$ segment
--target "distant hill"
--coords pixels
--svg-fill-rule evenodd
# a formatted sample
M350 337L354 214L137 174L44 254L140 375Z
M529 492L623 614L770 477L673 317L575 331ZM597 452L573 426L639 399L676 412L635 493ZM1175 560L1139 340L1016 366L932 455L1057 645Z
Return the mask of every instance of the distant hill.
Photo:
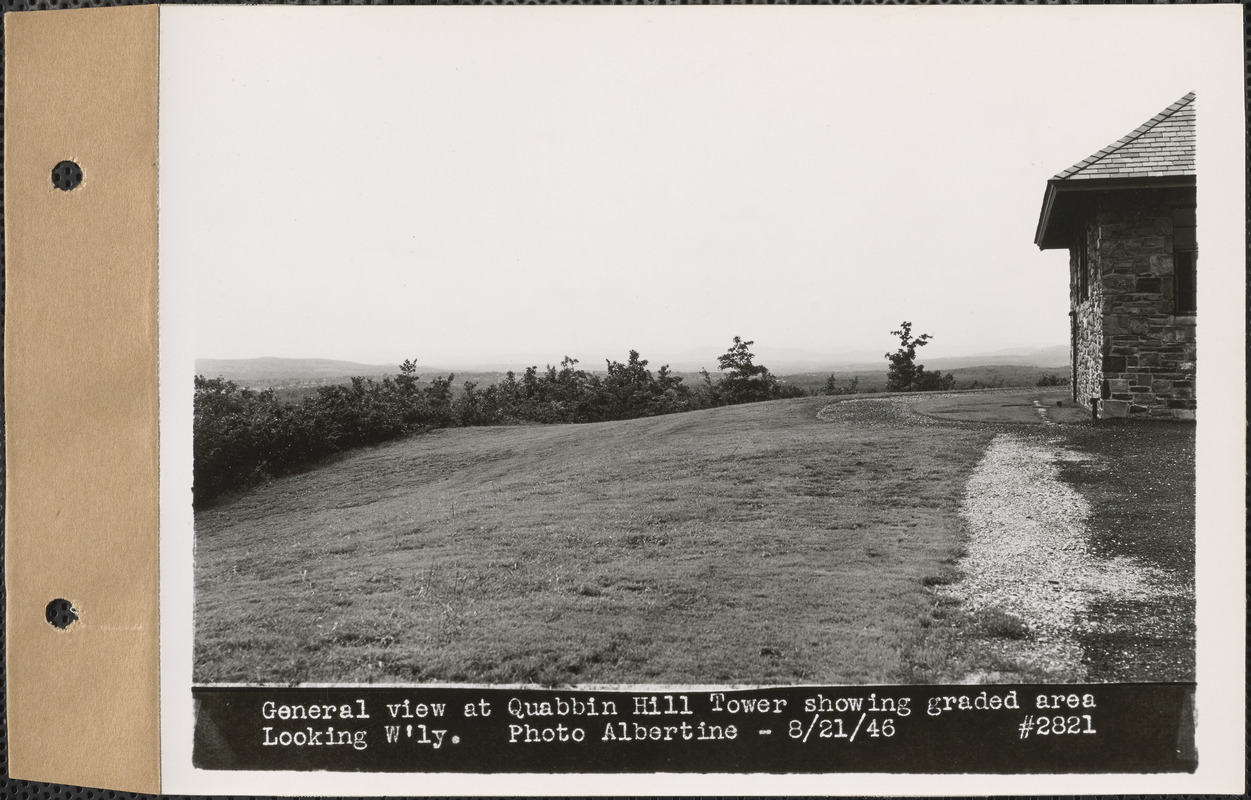
M347 383L353 377L376 379L398 375L399 364L380 365L338 360L263 357L251 359L196 359L196 374L211 378L224 378L249 389L276 389L280 400L294 402L315 393L318 387ZM474 371L427 365L418 363L417 374L422 385L437 377L445 378L455 373L454 386L457 390L467 381L472 381L483 387L503 379L505 371Z
M1068 345L1057 345L1045 348L1009 349L975 354L968 356L925 360L923 351L917 358L929 367L947 369L978 366L1005 366L1068 367L1070 360L1070 349Z
M263 357L250 359L196 359L196 374L229 379L246 386L265 388L271 387L314 386L345 382L352 377L382 377L398 374L398 364L372 364L330 359ZM841 355L823 355L794 350L758 348L757 361L779 376L803 376L812 382L835 371L841 377L861 374L868 379L872 373L886 373L886 359L863 353L845 352ZM927 358L922 350L917 359L929 369L946 371L985 368L997 369L1014 368L1065 370L1069 363L1069 349L1066 344L1051 347L1007 349L951 358ZM418 373L423 380L455 372L457 386L465 380L474 380L485 386L511 369L521 373L527 364L511 366L485 363L455 367L418 364ZM693 381L699 379L699 364L681 359L670 361L651 359L649 366L654 369L668 362L675 373ZM581 363L580 368L602 372L602 364ZM716 375L716 358L708 358L707 368ZM534 362L541 369L556 359Z
M375 365L326 359L310 359L261 357L250 359L196 359L195 365L196 373L209 377L220 377L243 383L252 381L313 380L319 381L332 378L345 379L356 376L380 376L398 373L398 365Z
M766 366L775 374L782 375L823 372L885 372L887 365L884 355L887 349L885 345L881 350L843 350L821 353L790 348L773 348L757 344L752 347L757 362ZM949 370L955 368L990 366L1006 366L1060 368L1069 365L1069 345L1062 344L1043 348L1007 348L962 356L943 358L929 357L924 350L918 351L918 361L933 369ZM716 371L716 357L725 350L709 347L701 350L688 350L673 354L673 358L651 358L652 365L669 364L673 370L697 372L701 367Z

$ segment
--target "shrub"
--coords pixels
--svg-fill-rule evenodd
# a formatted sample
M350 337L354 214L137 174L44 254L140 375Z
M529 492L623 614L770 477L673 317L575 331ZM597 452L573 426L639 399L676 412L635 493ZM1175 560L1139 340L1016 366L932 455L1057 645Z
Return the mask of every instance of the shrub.
M1068 376L1063 376L1055 374L1045 374L1039 378L1036 386L1041 387L1045 387L1064 386L1069 384L1070 380Z
M785 383L774 376L765 366L755 363L755 355L749 350L754 341L745 341L735 335L732 345L725 354L718 357L719 370L724 374L714 385L707 371L703 373L710 405L727 405L808 396L808 392L801 387Z
M519 376L510 371L497 383L483 389L467 381L458 396L452 391L454 376L437 376L422 388L414 360L403 361L397 375L377 381L356 376L347 384L323 386L297 404L280 402L272 390L254 391L222 378L196 376L194 402L194 502L199 508L228 492L247 488L267 479L301 469L338 453L435 428L520 423L576 423L626 419L679 412L710 406L807 395L803 388L780 382L765 367L755 364L749 343L735 336L732 348L718 360L725 374L715 384L705 370L703 385L694 391L664 365L654 373L636 350L630 350L626 362L607 361L607 375L599 376L577 368L578 360L566 356L558 368L549 364L544 372L531 365Z
M297 404L278 402L274 390L254 391L222 378L195 377L193 409L193 501L198 508L225 493L250 487L270 477L286 474L343 451L388 440L420 430L452 424L451 377L434 379L426 389L419 388L411 362L405 362L398 377L377 382L357 377L348 384L319 387L314 395Z

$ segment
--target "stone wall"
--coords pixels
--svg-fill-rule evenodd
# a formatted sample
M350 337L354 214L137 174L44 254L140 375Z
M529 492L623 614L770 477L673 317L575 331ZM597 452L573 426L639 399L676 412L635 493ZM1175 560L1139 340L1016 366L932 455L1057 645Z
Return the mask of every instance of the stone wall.
M1087 223L1086 243L1090 270L1089 297L1085 303L1078 300L1079 254L1074 249L1074 311L1077 319L1078 401L1089 403L1090 398L1099 398L1099 418L1132 417L1194 420L1196 405L1194 389L1196 355L1194 314L1174 314L1174 210L1194 203L1183 196L1140 193L1127 198L1110 193L1099 198Z
M1089 407L1092 399L1100 399L1102 377L1104 346L1103 317L1103 289L1099 276L1099 226L1092 222L1086 224L1075 246L1070 251L1070 288L1076 343L1073 354L1075 364L1074 401ZM1082 277L1080 272L1084 269L1088 270L1085 298L1082 297Z

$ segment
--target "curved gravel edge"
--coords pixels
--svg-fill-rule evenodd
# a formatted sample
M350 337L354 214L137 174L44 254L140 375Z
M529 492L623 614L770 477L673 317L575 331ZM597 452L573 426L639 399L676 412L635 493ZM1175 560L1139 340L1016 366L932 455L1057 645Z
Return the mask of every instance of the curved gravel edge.
M951 424L916 412L912 407L921 397L916 394L903 394L862 397L832 402L818 411L816 417L824 422L848 423L872 427L903 424L922 425ZM926 400L954 397L955 393L932 392L922 395Z

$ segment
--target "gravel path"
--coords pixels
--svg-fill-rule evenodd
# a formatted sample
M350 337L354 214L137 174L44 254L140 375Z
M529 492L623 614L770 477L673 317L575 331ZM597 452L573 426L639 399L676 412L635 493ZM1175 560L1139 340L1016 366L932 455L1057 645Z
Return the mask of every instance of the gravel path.
M959 602L964 613L1028 629L1028 635L979 637L979 645L993 650L1003 663L1016 663L1034 672L1071 682L1101 677L1088 675L1081 635L1097 630L1095 603L1152 602L1167 598L1193 598L1193 587L1162 570L1125 556L1104 557L1092 551L1088 526L1092 508L1082 494L1059 478L1065 462L1085 462L1088 470L1110 469L1097 458L1067 448L1045 405L1033 403L1040 425L996 434L967 484L960 509L969 530L965 557L958 563L962 578L940 592ZM839 401L826 406L817 414L823 421L881 428L946 423L912 411L913 396L892 396ZM1015 676L986 672L965 676L965 682L992 682Z
M1068 673L1079 680L1085 677L1078 634L1091 628L1089 609L1097 599L1150 600L1167 593L1183 592L1161 571L1123 557L1101 558L1089 552L1086 523L1091 509L1082 495L1059 480L1060 462L1087 458L1061 447L1054 439L1029 439L1013 434L997 435L967 485L962 507L970 532L966 555L959 565L964 577L948 590L971 612L993 608L1021 619L1033 634L1032 641L1004 642L1011 655L1042 670Z

